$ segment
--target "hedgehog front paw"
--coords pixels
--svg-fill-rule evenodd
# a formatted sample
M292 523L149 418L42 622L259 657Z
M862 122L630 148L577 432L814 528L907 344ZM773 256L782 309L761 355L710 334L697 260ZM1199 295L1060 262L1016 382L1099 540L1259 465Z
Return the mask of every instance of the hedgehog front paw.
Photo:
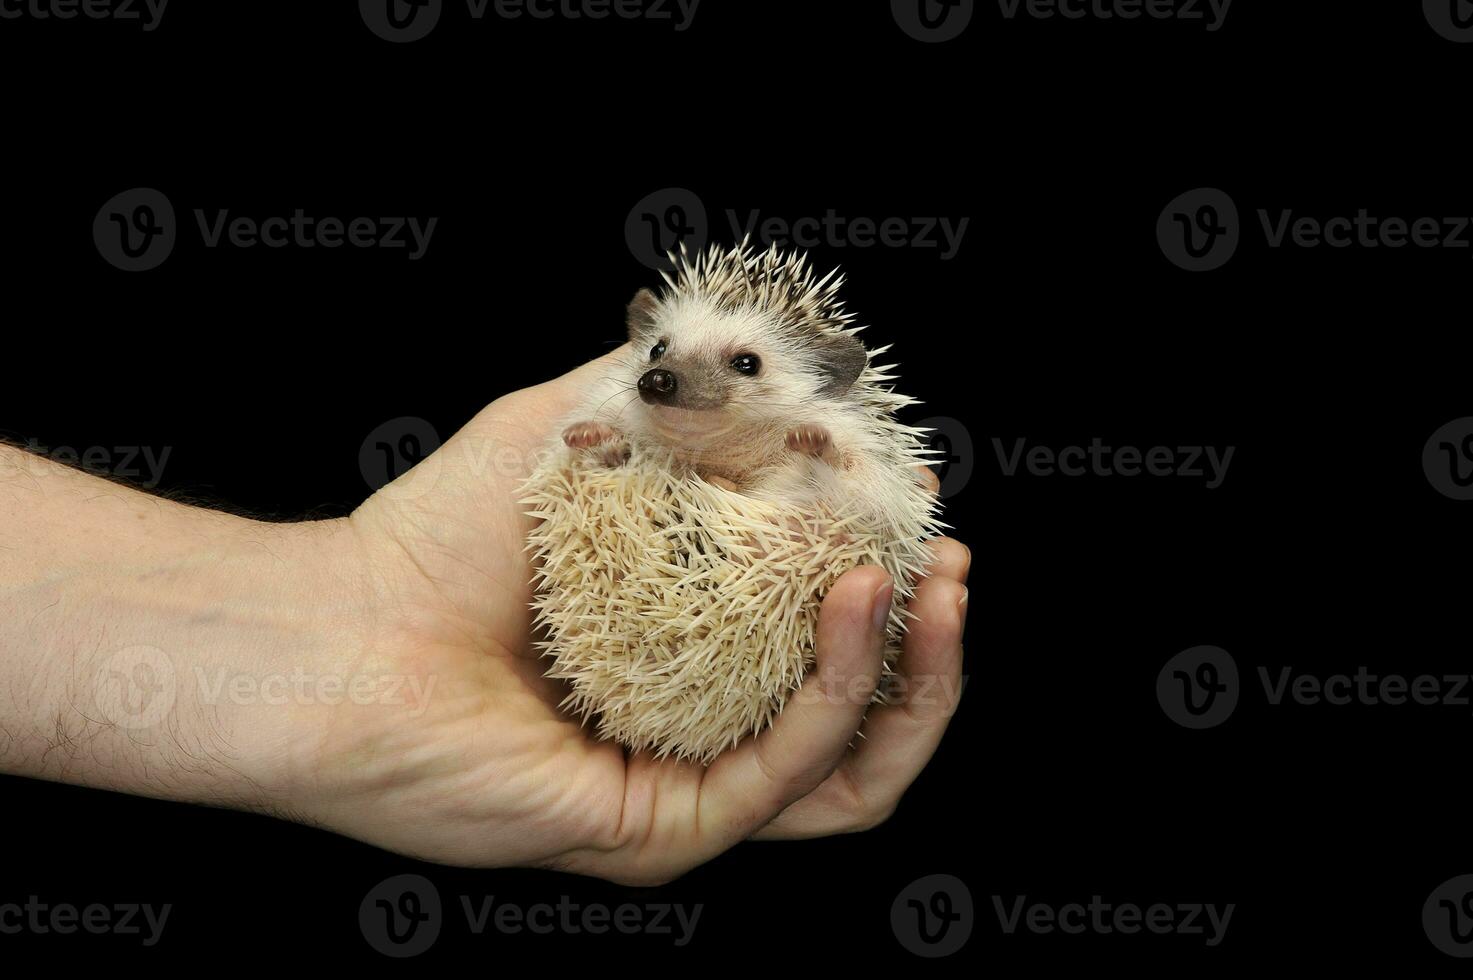
M786 435L786 445L789 450L812 457L822 457L830 445L830 436L827 430L821 426L805 424L788 431Z
M571 424L563 433L563 441L568 447L578 450L586 450L608 467L617 467L628 461L630 453L629 448L615 429L603 423L588 421Z
M563 433L563 440L568 447L577 449L591 448L615 441L619 437L613 428L603 423L585 421L568 426Z

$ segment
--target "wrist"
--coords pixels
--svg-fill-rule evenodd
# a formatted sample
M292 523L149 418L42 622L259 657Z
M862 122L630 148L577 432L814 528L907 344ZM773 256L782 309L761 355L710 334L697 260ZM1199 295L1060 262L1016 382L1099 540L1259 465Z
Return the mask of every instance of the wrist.
M0 710L12 739L0 755L6 771L170 799L275 812L289 811L307 750L302 731L311 718L311 700L325 689L308 680L347 670L363 648L364 604L353 577L352 542L344 520L273 525L152 500L133 517L137 528L108 515L103 534L49 566L44 581L8 583L0 599L18 629L5 665L7 674L23 680Z

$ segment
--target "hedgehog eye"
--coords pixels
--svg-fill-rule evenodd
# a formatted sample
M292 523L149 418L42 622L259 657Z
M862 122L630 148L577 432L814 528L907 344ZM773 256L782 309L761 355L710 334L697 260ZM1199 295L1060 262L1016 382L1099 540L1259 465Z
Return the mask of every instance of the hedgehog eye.
M759 358L752 354L742 354L733 358L729 365L735 370L746 375L754 375L758 373L761 363Z
M657 360L666 352L667 346L665 341L661 340L650 350L650 360Z

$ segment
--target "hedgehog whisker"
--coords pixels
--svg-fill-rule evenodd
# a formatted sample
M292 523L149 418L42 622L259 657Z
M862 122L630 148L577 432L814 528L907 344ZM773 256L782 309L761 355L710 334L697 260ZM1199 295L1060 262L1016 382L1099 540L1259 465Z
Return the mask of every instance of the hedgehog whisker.
M621 417L624 410L631 406L639 398L639 394L637 388L633 390L633 394L619 409L615 416L617 418Z
M603 400L594 410L592 414L595 416L602 411L605 405L610 401L622 394L633 391L637 394L637 387L633 385L626 385ZM622 407L621 410L615 417L622 413Z

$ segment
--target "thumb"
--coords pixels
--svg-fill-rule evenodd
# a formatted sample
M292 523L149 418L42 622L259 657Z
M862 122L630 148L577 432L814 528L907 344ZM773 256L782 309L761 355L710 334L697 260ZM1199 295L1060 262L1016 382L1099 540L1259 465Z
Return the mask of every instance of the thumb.
M582 399L602 380L628 367L632 348L628 342L597 358L572 369L558 377L528 389L523 393L529 395L549 413L559 417L574 410Z

